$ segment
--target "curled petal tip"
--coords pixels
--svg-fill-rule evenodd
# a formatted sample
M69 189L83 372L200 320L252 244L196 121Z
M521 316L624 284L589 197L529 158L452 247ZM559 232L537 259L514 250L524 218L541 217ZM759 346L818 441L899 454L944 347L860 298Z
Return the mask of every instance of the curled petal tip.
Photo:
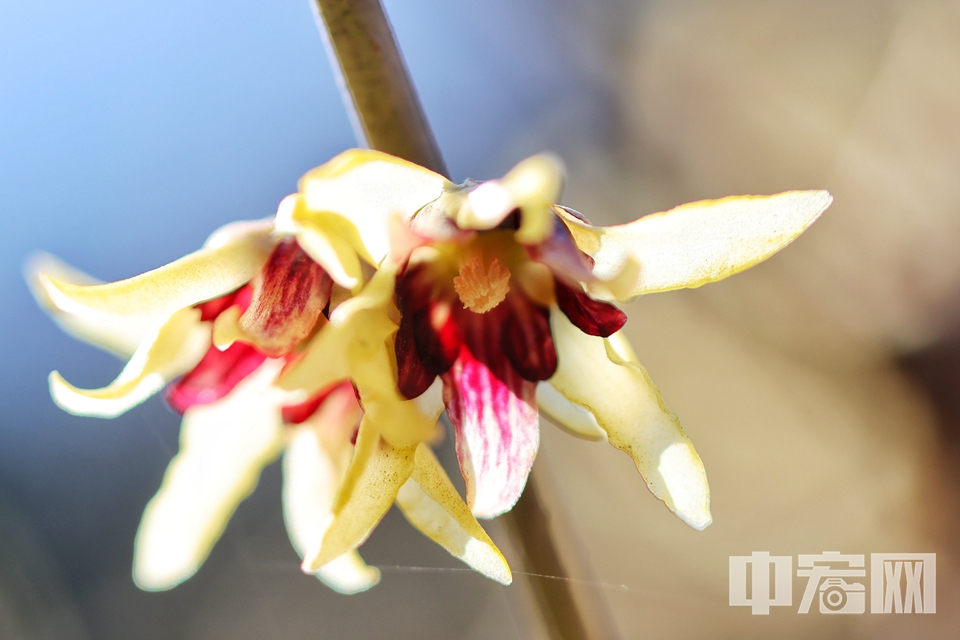
M115 418L143 402L162 388L166 382L161 374L156 372L139 379L95 390L80 389L67 382L57 371L52 371L48 376L51 397L60 408L69 413L80 416L106 418Z

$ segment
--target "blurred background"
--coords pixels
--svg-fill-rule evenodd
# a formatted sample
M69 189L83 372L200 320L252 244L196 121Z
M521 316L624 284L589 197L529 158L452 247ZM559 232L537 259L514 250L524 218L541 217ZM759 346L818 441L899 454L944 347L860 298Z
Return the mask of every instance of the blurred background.
M960 6L957 2L864 0L513 0L386 1L387 10L454 179L497 177L525 155L549 148L565 157L570 175L563 203L606 225L698 199L824 187L836 196L832 209L790 248L757 268L706 288L648 296L630 305L628 331L636 350L700 452L712 485L714 524L702 533L687 528L648 493L629 458L605 444L578 441L545 424L539 466L556 520L570 525L565 546L579 599L606 602L610 628L624 638L942 638L960 631L960 446ZM134 275L193 251L221 223L270 216L301 174L354 143L309 1L31 2L0 3L0 306L2 385L0 412L0 639L239 638L535 638L522 584L504 588L464 569L392 511L363 549L365 559L383 570L383 582L367 594L345 597L300 573L281 521L278 466L269 467L198 575L169 593L140 593L129 578L133 542L139 518L177 447L179 419L157 398L113 421L67 416L49 400L45 376L55 368L77 386L101 387L119 372L120 362L61 333L34 304L20 273L33 251L46 250L106 281ZM937 614L830 616L775 607L767 617L728 604L728 557L762 551L796 557L831 550L846 553L937 552ZM805 583L794 584L794 608Z

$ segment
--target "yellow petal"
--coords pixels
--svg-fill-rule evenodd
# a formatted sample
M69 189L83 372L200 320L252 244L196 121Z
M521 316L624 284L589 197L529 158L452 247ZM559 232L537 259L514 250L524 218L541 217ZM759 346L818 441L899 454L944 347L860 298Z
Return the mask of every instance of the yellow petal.
M289 428L289 442L283 458L283 495L284 517L292 544L301 558L317 553L332 516L333 502L352 455L351 434L355 423L348 425L344 436L339 438L320 438L311 418L307 423ZM356 551L350 551L317 570L314 575L339 593L355 593L369 589L379 581L380 574L377 569L366 565ZM322 415L324 408L322 404L317 413ZM318 425L325 428L332 425Z
M536 396L537 402L540 413L571 434L589 440L607 440L607 434L599 425L594 415L588 410L569 401L548 382L542 382L537 385Z
M279 410L287 395L270 386L282 363L268 360L258 371L243 381L226 397L214 403L192 407L185 414L181 434L180 451L169 466L159 491L146 507L135 542L133 575L138 587L147 590L162 590L172 588L195 573L220 535L237 506L255 487L262 468L277 456L284 442Z
M380 582L381 574L379 569L366 564L356 550L352 550L332 560L315 571L314 575L330 588L342 594L354 594L368 590Z
M150 329L152 319L140 317L93 318L68 314L57 307L40 282L39 277L42 272L57 280L77 285L86 285L99 284L98 280L64 263L50 254L38 253L28 258L24 271L30 289L38 303L64 331L75 337L112 353L127 360L135 351Z
M569 215L560 214L573 234L579 247L595 260L594 274L602 281L588 285L588 292L596 298L625 300L640 294L697 286L722 279L763 261L787 245L809 227L832 202L832 197L825 191L794 191L771 196L743 196L686 204L666 212L649 215L627 224L604 228L591 226Z
M277 216L277 230L295 234L300 247L330 275L335 282L346 289L353 290L362 283L362 275L360 257L372 264L376 264L368 253L356 228L347 219L335 214L307 211L303 195L295 194L285 198L279 206Z
M361 424L352 461L343 482L334 507L334 517L323 538L322 546L316 555L305 557L303 566L304 570L312 573L327 563L362 544L392 505L400 488L413 472L415 447L396 448L383 439L365 416Z
M631 456L650 490L683 520L700 531L712 522L709 503L709 490L703 465L690 440L684 435L677 418L664 404L660 394L643 367L638 364L627 342L619 332L606 339L587 335L578 330L561 312L554 310L550 316L559 364L556 374L548 381L569 401L590 411L607 434L610 443Z
M448 214L461 229L486 230L496 228L514 209L520 209L521 213L519 230L514 234L519 243L536 244L546 239L553 229L552 203L558 199L562 186L564 169L560 160L549 154L541 154L522 161L501 180L493 180L482 183L465 194L459 190L453 190L444 196L443 204Z
M388 442L397 447L407 447L430 439L434 432L434 426L443 408L440 383L436 383L418 399L408 400L399 395L392 338L398 327L390 316L395 275L390 269L380 269L360 294L340 304L330 317L330 322L313 338L304 357L290 368L279 382L286 389L302 389L311 394L339 380L350 379L356 388L367 416Z
M218 350L223 351L227 349L236 341L252 342L250 338L240 328L239 321L241 314L240 308L236 305L232 305L218 315L213 323L212 336L212 343Z
M200 311L191 307L178 311L148 334L118 377L108 386L100 389L88 390L79 389L69 384L55 371L50 374L50 388L53 399L64 410L77 415L113 418L141 403L161 389L171 380L195 367L211 344L209 327L200 322Z
M505 558L474 517L433 454L428 445L422 443L416 448L414 472L397 494L397 504L411 524L475 570L502 584L511 584L512 574Z
M558 201L563 182L564 169L560 160L549 154L541 154L527 159L520 163L503 178L503 185L510 193L517 207L521 208L522 213L520 226L516 234L517 241L526 244L533 244L543 241L551 233L553 222L552 203Z
M202 249L167 265L135 277L113 283L82 286L58 280L46 274L39 274L38 281L56 307L67 313L87 319L125 317L164 317L180 309L227 294L250 281L267 259L275 242L268 231L258 231L239 236L216 246Z
M408 221L421 207L438 198L450 182L438 174L417 165L377 151L354 149L340 154L325 164L309 172L301 179L300 186L308 211L339 215L351 222L359 232L368 255L374 265L379 265L389 251L388 220L391 215L398 215Z

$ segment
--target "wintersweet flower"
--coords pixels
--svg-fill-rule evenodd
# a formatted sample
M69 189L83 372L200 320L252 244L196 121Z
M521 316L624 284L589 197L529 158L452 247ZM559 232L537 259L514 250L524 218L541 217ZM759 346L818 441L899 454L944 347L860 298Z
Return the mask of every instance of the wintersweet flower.
M298 235L323 226L352 223L361 236L355 242L365 260L381 267L361 295L340 307L367 318L318 335L279 384L312 392L329 381L319 373L357 334L358 326L379 326L378 337L393 334L397 387L406 399L433 396L441 384L444 403L456 430L456 446L470 507L478 517L493 517L510 509L522 491L539 445L539 410L573 434L590 439L605 439L631 456L650 490L687 523L698 530L711 524L708 483L701 460L620 330L626 318L610 301L624 301L646 293L698 286L727 277L767 258L800 235L833 200L826 191L789 192L767 197L748 196L693 203L614 227L595 227L573 209L555 205L562 184L562 168L552 156L536 156L521 163L501 180L457 185L426 169L379 152L352 149L303 176L300 195L278 218L278 226ZM315 567L358 545L375 525L409 475L411 450L374 444L361 427L358 444Z
M169 404L184 415L180 451L169 466L161 488L145 510L135 545L134 580L148 590L171 588L197 571L241 500L253 490L262 468L283 453L285 519L294 548L309 564L316 557L351 461L373 441L382 447L401 446L410 453L408 480L394 498L412 524L479 571L506 584L512 579L505 560L465 505L424 441L432 435L442 406L439 395L410 401L400 396L390 367L340 367L335 363L323 386L309 391L282 388L275 383L283 370L301 358L305 344L333 330L341 308L363 284L365 270L350 243L357 233L346 226L300 228L296 237L277 231L272 221L230 224L212 235L202 249L162 268L122 281L102 285L52 258L39 258L32 266L31 284L38 299L60 325L75 336L130 360L115 381L103 389L79 390L53 371L50 378L52 398L65 410L80 415L116 417L166 386ZM379 580L379 571L364 564L353 547L308 570L336 590L349 593L367 589ZM344 363L382 360L391 354L385 341L354 339L341 353Z

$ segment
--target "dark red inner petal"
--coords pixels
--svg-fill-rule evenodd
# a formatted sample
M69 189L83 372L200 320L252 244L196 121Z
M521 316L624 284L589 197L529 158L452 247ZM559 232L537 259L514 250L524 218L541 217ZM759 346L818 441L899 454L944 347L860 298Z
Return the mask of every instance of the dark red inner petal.
M396 288L396 301L401 314L401 324L396 338L395 349L398 366L398 387L404 397L413 398L422 394L433 382L436 376L447 372L457 357L460 345L459 331L453 321L452 307L455 296L451 289L448 295L440 295L437 281L427 265L421 264L406 268L398 277Z
M400 326L395 339L395 348L398 370L398 390L405 398L410 399L420 396L435 381L436 375L427 369L418 353L414 332L414 314L409 313L402 316Z
M166 398L171 407L181 414L192 406L211 403L224 397L241 381L256 370L267 357L251 345L238 342L223 351L219 351L216 347L212 346L194 369L167 387Z
M240 319L240 326L257 344L260 349L272 356L285 355L310 334L320 315L329 302L333 282L325 271L302 250L293 238L288 238L277 245L264 267L253 282L253 296L249 307Z
M426 369L437 375L444 375L457 359L462 341L453 316L453 311L449 302L432 303L428 309L415 312L411 315L417 351Z
M549 322L549 309L534 304L522 295L509 296L508 301L513 301L513 308L506 317L501 328L500 346L519 375L529 381L534 382L549 379L557 369L557 355Z
M511 291L504 302L485 314L477 314L466 309L455 310L454 317L463 339L464 347L505 384L510 374L508 367L527 380L533 382L547 379L553 375L557 366L557 357L549 324L549 310L533 303L521 291Z
M311 417L321 405L330 395L334 391L341 387L345 383L337 382L316 392L313 396L301 403L293 405L286 405L281 408L282 419L287 424L301 424Z
M611 304L593 299L581 290L575 289L565 284L559 278L555 278L555 291L558 305L561 310L575 326L588 335L607 337L618 330L625 324L627 317L621 310Z
M402 274L397 281L397 303L401 313L401 322L396 341L400 391L407 398L416 397L428 388L436 375L445 375L466 350L503 382L515 374L528 381L535 382L550 378L557 369L557 356L549 323L549 309L535 304L519 288L512 290L500 305L480 315L464 307L451 286L444 290L429 269L419 265Z

